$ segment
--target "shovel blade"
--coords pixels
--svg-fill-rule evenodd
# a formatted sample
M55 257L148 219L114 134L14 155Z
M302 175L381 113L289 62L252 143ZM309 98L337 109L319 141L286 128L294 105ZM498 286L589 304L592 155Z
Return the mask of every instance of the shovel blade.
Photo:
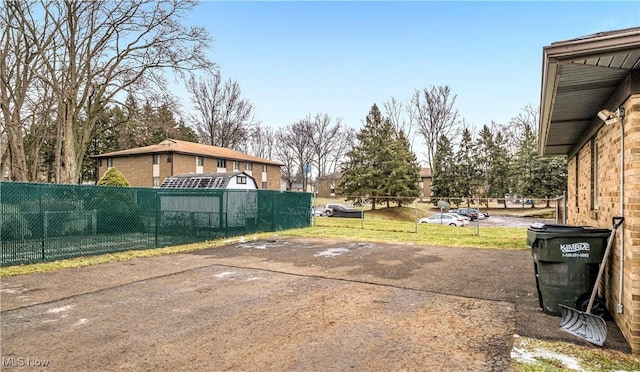
M573 335L583 339L595 345L602 346L606 340L607 334L607 330L606 323L602 317L577 310L563 305L559 305L561 309L562 319L560 326L563 330Z

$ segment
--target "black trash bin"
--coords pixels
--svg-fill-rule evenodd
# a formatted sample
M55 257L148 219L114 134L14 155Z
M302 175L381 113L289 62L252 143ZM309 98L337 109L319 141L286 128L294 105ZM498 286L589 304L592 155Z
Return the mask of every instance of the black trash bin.
M548 224L535 224L528 227L526 245L531 248L536 276L536 283L540 305L546 314L561 316L560 304L573 308L579 309L586 306L598 275L599 265L602 261L608 238L611 232L607 229L579 226Z

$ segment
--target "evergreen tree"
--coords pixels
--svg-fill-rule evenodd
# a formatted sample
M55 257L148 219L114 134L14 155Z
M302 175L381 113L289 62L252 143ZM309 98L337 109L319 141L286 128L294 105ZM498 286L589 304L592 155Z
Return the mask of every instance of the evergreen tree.
M509 169L510 160L509 157L506 142L501 132L497 132L495 138L491 152L492 161L491 166L488 171L488 196L491 197L501 199L505 208L507 207L505 195L509 193L510 184Z
M456 196L457 192L455 182L456 169L454 155L452 145L449 139L444 134L438 139L437 150L434 155L434 163L432 169L432 188L431 186L433 197L432 201L434 204L441 198L446 198L451 202L451 197Z
M403 198L415 198L419 196L419 169L415 155L412 151L408 140L403 132L398 133L389 119L382 116L377 106L374 103L365 121L365 125L360 132L356 134L357 143L347 154L347 159L342 168L343 177L338 188L339 193L349 196L347 200L354 200L360 197L366 197L372 204L374 210L377 202L382 198L387 202L387 207L392 202L402 205Z
M364 127L356 135L357 142L353 147L346 155L347 160L342 164L342 178L338 188L338 193L347 196L347 200L355 200L359 197L366 197L372 204L372 209L375 209L377 198L381 193L380 187L383 176L382 165L380 161L380 153L384 151L380 146L384 143L380 138L380 134L384 120L376 104L374 104L366 118Z
M493 164L493 152L495 151L495 147L492 130L485 124L480 131L478 137L475 147L476 149L476 154L475 158L477 165L477 169L480 174L478 195L482 198L486 198L486 207L488 207L488 202L490 183L490 175Z
M97 181L96 166L96 160L90 156L124 149L119 144L119 127L126 122L125 113L117 106L112 107L106 107L97 117L95 125L92 134L92 138L88 146L82 162L82 171L81 176L83 181Z
M402 129L399 133L395 134L393 141L391 145L390 159L383 162L385 171L388 172L388 177L384 178L385 190L385 195L390 196L395 196L398 198L387 198L387 206L389 206L389 202L394 202L401 206L404 200L406 202L408 198L417 198L420 194L420 189L419 184L420 180L419 167L415 153L411 150L411 146ZM395 128L391 129L395 133Z
M376 196L384 196L384 201L386 202L387 208L390 207L390 198L393 194L397 180L393 178L394 166L397 165L395 138L395 130L389 119L383 118L378 131L377 135L374 139L377 151L375 152L376 162L379 166L380 177L377 181L375 192Z
M541 158L535 163L539 166L534 170L540 182L534 196L544 198L546 199L546 207L550 207L550 199L554 198L564 193L567 187L567 167L566 158L561 156L554 156L556 157Z
M462 137L459 150L456 157L457 161L456 184L459 197L467 198L467 203L469 203L469 198L474 197L482 181L476 160L477 155L475 149L472 138L471 133L468 128L464 128L462 132Z
M542 168L539 155L537 153L537 141L536 136L530 124L524 124L523 136L511 167L511 175L515 181L513 187L513 192L521 198L534 196L539 193L540 177L545 177L539 172ZM531 206L534 208L535 206L532 202Z

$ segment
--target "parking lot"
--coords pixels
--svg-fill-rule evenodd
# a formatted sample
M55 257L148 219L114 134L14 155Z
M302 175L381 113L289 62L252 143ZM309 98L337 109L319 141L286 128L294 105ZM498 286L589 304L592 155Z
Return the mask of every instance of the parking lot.
M559 318L545 315L538 307L531 256L528 251L507 251L285 238L274 237L268 240L230 242L227 246L180 254L125 261L76 269L2 278L2 312L0 353L5 357L47 360L54 370L279 370L421 370L425 368L453 370L508 370L514 335L579 342L558 328ZM625 350L626 343L612 323L606 346Z

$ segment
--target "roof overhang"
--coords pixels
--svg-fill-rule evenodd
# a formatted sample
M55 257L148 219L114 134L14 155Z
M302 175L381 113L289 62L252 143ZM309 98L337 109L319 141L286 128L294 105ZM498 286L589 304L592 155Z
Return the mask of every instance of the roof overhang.
M614 111L632 94L640 91L640 27L622 30L601 33L571 40L554 43L543 48L543 62L538 152L543 156L564 155L571 157L593 136L604 123L596 114L604 108Z

